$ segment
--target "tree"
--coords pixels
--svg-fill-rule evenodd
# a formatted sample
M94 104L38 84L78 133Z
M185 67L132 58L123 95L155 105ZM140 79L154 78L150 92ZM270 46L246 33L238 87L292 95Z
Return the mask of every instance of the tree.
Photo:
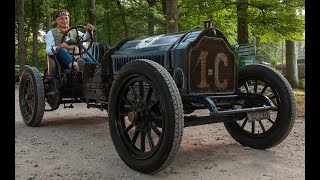
M237 4L237 40L238 44L247 44L249 43L248 34L248 22L247 24L248 18L248 12L247 14L248 8L248 0L239 0Z
M39 12L40 8L39 8L41 4L36 4L35 0L31 0L31 23L32 29L33 39L32 48L33 46L32 55L32 61L31 65L37 67L38 67L38 32L39 27L38 24Z
M295 46L295 41L286 40L286 77L289 82L293 88L296 88L298 86L299 82L298 77L297 62Z
M286 38L286 76L289 82L293 88L299 87L298 86L299 82L298 73L297 60L296 55L295 44L295 40L297 40L297 37L293 36L290 36ZM283 7L285 7L285 9L284 13L288 16L299 17L299 15L297 12L297 10L301 9L301 5L298 4L298 5L294 2L286 0L284 0L282 3ZM297 23L299 23L299 21L294 21Z
M52 19L50 11L49 12L50 7L49 0L45 0L46 9L47 9L46 14L46 18L47 22L46 25L46 32L48 32L51 28L51 24L52 22L51 21Z
M167 27L167 33L178 32L178 13L177 0L166 0L166 5Z
M25 33L24 28L25 23L24 19L25 17L24 4L24 0L19 0L19 5L18 3L19 9L19 19L18 30L19 28L18 37L18 42L19 50L18 56L20 68L20 72L19 74L21 75L25 67L26 48L25 45Z
M96 24L95 8L95 0L88 0L88 15L89 23L93 25L96 29ZM97 34L94 32L97 30L94 30L93 37L93 38L96 43L97 39Z
M274 55L278 53L277 49L279 42L286 40L296 41L303 40L304 24L304 18L295 12L304 8L304 0L263 0L202 0L200 1L192 0L96 0L78 1L80 0L24 0L24 30L19 21L22 17L19 10L20 0L16 0L16 27L15 31L16 49L16 58L18 63L19 58L23 57L26 65L38 54L39 66L43 71L47 62L41 59L45 59L45 43L37 41L38 30L44 30L48 31L53 22L52 15L59 9L67 9L71 15L70 25L85 24L89 22L95 26L96 31L95 35L99 36L99 43L105 43L112 47L116 45L122 40L127 37L136 37L190 30L196 27L203 27L203 21L208 20L213 20L213 27L218 29L223 32L231 44L244 43L250 43L255 36L257 40L257 47L259 54L271 60L277 60ZM32 14L32 1L42 6L34 5L34 14ZM264 52L262 54L258 46L262 44L268 48L261 48ZM24 36L24 45L21 40ZM268 43L274 43L272 47ZM18 57L24 51L24 55Z
M156 4L156 0L147 0L147 2L149 6L148 21L148 35L150 36L154 35L155 19L153 15L152 9Z
M117 0L116 4L119 10L122 22L123 28L124 26L123 31L125 32L124 35L125 33L125 38L128 38L129 34L128 36L129 32L128 34L128 25L127 23L125 10L123 6L121 4L120 0Z

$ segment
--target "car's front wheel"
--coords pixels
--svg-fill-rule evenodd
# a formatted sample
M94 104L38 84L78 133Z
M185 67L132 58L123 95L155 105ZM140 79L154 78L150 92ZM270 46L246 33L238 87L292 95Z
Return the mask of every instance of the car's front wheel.
M158 63L148 60L135 60L125 65L121 69L114 80L109 97L109 108L108 112L110 133L115 147L120 157L130 168L143 173L155 173L167 167L173 159L180 145L184 127L183 110L181 98L177 87L171 76L165 68Z
M39 126L40 123L43 117L45 104L45 98L43 82L41 75L37 68L28 66L25 66L25 69L22 74L21 77L19 88L19 97L20 111L24 122L27 126L31 126L34 127Z

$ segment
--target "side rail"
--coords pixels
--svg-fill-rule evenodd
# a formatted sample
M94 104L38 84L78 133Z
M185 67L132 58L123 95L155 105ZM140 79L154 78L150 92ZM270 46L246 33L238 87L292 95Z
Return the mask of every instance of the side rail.
M251 64L255 64L256 62L256 47L253 45L248 45L240 44L235 46L237 52L238 58L238 68L242 68L244 66Z

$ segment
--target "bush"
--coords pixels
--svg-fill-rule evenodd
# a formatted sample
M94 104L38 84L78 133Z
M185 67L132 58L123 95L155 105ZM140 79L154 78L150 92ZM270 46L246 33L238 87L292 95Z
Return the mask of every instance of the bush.
M301 89L305 89L305 79L304 78L299 80L298 88Z

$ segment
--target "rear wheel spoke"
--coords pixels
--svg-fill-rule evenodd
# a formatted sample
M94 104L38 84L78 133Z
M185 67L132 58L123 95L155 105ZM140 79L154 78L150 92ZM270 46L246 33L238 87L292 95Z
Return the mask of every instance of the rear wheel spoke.
M268 98L271 99L269 100L276 98L276 96L274 95Z
M259 123L261 127L261 128L263 131L264 133L266 131L262 122L260 120Z
M258 83L256 79L254 82L254 93L257 93L257 89Z
M260 94L264 94L266 90L268 87L266 84L262 90L261 90Z
M241 127L243 130L244 127L247 123L248 119L246 117L243 123L242 123Z
M251 123L252 127L251 125L252 134L255 134L255 121L254 121Z
M245 88L248 94L250 92L249 89L248 83L246 81L245 86Z
M272 123L273 125L275 121L274 121L270 118L268 118L268 121Z

